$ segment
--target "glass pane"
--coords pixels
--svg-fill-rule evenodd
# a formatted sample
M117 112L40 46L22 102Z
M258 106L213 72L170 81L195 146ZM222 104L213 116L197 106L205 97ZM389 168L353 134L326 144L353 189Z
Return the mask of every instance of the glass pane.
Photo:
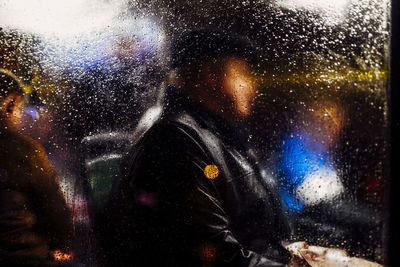
M115 1L95 0L49 1L0 1L0 66L2 115L0 119L2 150L0 171L1 197L7 207L1 207L0 232L9 233L5 222L25 205L24 218L35 218L24 235L34 236L39 241L23 245L22 237L13 241L7 235L0 243L0 262L39 262L56 261L78 265L99 266L110 263L123 265L127 254L129 262L140 264L141 256L135 256L136 241L131 243L136 226L152 216L147 213L140 219L133 217L136 201L151 207L162 201L173 203L166 208L165 222L175 222L174 212L187 206L190 200L176 201L145 193L137 193L135 170L145 158L151 162L155 153L168 155L158 160L168 162L185 144L177 145L172 142L178 135L159 133L164 139L160 151L140 156L158 125L170 119L168 111L182 108L170 95L171 88L191 84L191 92L182 91L190 107L188 112L201 117L198 105L223 126L213 130L211 121L201 128L202 136L210 133L209 141L196 141L215 160L206 164L213 178L208 180L216 189L229 232L245 252L274 261L258 244L264 242L261 232L277 222L254 223L265 214L264 205L282 215L288 226L288 235L276 234L282 247L302 240L312 247L301 249L336 248L346 252L342 259L348 261L353 257L381 264L387 263L387 220L388 205L386 188L388 181L388 85L390 1L362 0L318 1L314 0L232 1ZM215 31L230 37L228 44L219 43L205 55L171 49L181 35L204 28L207 34L187 50L196 50ZM226 242L210 245L204 235L204 242L191 249L207 267L228 260L222 256ZM222 52L244 38L251 48L250 55ZM154 230L164 244L162 231L172 231L174 240L185 241L188 236L179 240L180 230L158 226ZM170 65L174 61L192 54L197 57L192 65ZM201 212L194 208L190 221L202 228L212 223L200 223L206 216L196 219ZM217 137L226 167L218 160L218 151L209 148ZM234 199L227 196L235 182L243 194ZM216 93L196 91L192 88L202 88L203 82L214 88ZM146 172L168 173L168 167L158 167L158 163ZM18 86L25 92L20 111L16 94ZM44 234L46 215L56 227ZM278 200L265 205L265 194L276 194ZM190 172L180 165L178 155L170 168L182 168L188 177ZM167 184L156 186L157 190L180 190ZM203 158L194 152L182 164ZM263 185L259 191L254 183L242 189L253 178ZM30 251L26 255L14 247L14 242ZM196 140L193 124L187 132L192 140ZM31 170L33 165L47 173L43 176ZM231 93L224 80L239 91ZM30 171L36 182L27 182ZM23 172L10 175L14 167ZM213 73L212 80L205 78L205 73ZM165 251L154 256L167 255L176 256ZM151 241L152 233L143 232ZM60 234L62 242L53 242ZM251 266L244 261L238 266ZM218 184L222 179L225 188ZM303 255L303 260L313 262ZM257 231L261 237L253 236Z

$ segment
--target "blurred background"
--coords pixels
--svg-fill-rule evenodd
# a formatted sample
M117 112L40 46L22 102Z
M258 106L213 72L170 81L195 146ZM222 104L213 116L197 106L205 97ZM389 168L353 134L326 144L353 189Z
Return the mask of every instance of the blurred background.
M96 0L56 0L14 1L0 0L0 68L9 70L20 78L29 97L29 103L24 112L24 133L42 142L59 177L63 192L73 212L75 228L77 255L81 262L95 266L99 260L96 256L97 244L90 229L93 222L93 214L101 208L114 180L119 174L122 160L133 143L135 128L143 114L150 123L161 116L161 109L154 108L162 104L163 84L168 74L169 43L174 36L188 30L205 27L219 28L248 36L256 45L260 58L254 69L254 78L259 87L252 120L254 140L266 166L274 171L281 193L283 206L292 226L292 241L305 240L312 244L346 249L352 255L383 263L387 262L388 223L389 137L389 110L388 77L390 46L391 3L387 0L342 0L330 1L316 0L170 1L124 0L118 1Z

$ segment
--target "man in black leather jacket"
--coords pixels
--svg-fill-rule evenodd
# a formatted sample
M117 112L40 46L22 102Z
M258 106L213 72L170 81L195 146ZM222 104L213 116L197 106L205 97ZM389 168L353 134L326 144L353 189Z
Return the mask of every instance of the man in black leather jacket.
M105 216L108 235L105 244L105 251L109 256L109 264L125 266L280 266L288 263L290 256L280 243L288 232L286 223L282 215L273 177L264 170L260 170L255 153L251 148L251 141L245 122L250 113L256 89L251 77L250 64L253 50L246 39L210 30L198 30L183 35L172 45L172 67L176 71L167 92L167 100L162 117L143 133L131 153L127 165L127 175L115 183Z

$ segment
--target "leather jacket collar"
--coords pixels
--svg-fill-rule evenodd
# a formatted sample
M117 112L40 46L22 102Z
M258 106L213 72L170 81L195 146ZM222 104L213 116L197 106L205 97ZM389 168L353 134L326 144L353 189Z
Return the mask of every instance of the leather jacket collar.
M173 116L185 112L190 114L200 123L202 127L212 129L214 133L218 135L233 145L240 150L245 149L250 145L250 127L249 123L241 121L231 121L224 118L207 109L202 105L193 101L187 96L180 92L178 88L170 86L166 89L167 104L164 110L166 116Z

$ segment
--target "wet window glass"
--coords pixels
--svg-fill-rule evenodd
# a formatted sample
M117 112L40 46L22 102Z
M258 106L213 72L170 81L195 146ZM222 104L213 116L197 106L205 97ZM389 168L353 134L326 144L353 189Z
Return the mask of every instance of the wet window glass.
M379 266L388 263L388 160L389 130L388 82L391 2L387 0L364 0L182 1L122 1L85 0L57 1L44 0L30 1L0 1L0 154L0 264L88 266L126 265L151 266L265 266L274 263L311 266L324 262L336 266Z

